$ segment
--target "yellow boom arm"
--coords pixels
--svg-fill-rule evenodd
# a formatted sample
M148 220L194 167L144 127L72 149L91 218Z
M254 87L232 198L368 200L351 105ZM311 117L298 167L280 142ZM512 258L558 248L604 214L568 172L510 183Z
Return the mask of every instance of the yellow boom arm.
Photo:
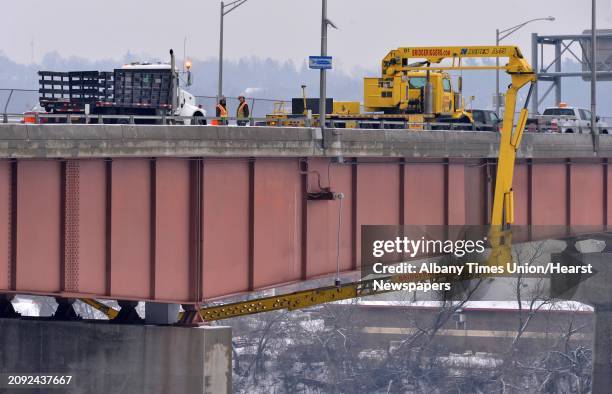
M519 90L527 84L535 82L536 76L530 65L524 58L519 48L515 46L469 46L465 47L404 47L392 50L386 55L382 62L382 74L390 76L414 70L503 70L511 76L512 82L508 88L505 100L505 109L501 134L493 208L491 218L492 231L501 231L506 225L514 222L512 185L515 159L526 123L528 114L527 106L531 90L520 113L515 129L514 125L515 109ZM498 66L492 65L462 65L462 58L508 58L507 64ZM442 65L442 61L451 59L451 64ZM421 59L420 62L410 63L415 59Z

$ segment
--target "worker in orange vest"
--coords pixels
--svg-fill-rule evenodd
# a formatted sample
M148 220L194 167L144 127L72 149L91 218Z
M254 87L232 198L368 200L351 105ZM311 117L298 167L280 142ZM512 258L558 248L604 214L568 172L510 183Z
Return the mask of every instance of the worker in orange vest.
M238 120L237 121L238 126L245 126L248 122L248 120L246 120L249 116L249 108L244 96L242 95L238 96L239 101L239 105L237 109L237 114L236 116Z
M216 117L220 118L218 125L226 125L228 124L227 119L228 115L225 97L221 97L219 100L218 104L216 106Z

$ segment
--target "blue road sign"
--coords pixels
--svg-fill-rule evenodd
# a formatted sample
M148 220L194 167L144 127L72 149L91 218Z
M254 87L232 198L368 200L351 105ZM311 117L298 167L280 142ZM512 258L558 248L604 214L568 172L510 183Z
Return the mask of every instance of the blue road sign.
M332 57L330 56L309 56L309 68L312 69L332 69Z

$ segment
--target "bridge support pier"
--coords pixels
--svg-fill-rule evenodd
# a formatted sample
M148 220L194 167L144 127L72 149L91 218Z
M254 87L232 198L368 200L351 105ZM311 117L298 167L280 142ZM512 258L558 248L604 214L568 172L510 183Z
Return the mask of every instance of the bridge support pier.
M121 325L104 323L52 321L48 320L0 319L0 374L49 374L72 375L71 382L65 391L70 392L105 393L231 393L231 358L232 354L231 327L209 327L193 328L141 325ZM0 391L5 387L6 382L0 382ZM40 388L42 393L50 389Z
M612 387L612 360L611 356L612 352L612 305L597 305L594 307L595 315L593 341L593 371L592 394L609 393L610 387Z
M590 251L581 253L577 251L576 239L585 240L580 237L572 240L566 240L568 248L562 255L552 256L553 260L560 258L568 264L579 262L592 265L594 274L582 278L578 275L559 275L551 281L553 289L557 286L557 291L561 298L585 303L594 307L594 326L592 352L592 394L608 393L612 384L612 288L610 284L612 280L612 252L612 240L607 234L599 237L591 236L586 239L598 242L604 241L605 245L601 248L601 252ZM572 289L566 293L558 289Z

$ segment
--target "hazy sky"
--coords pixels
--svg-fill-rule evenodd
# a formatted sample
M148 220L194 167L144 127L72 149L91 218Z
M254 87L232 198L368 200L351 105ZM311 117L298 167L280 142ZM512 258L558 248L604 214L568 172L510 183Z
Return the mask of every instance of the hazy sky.
M182 55L183 41L186 35L188 56L203 59L218 57L219 17L219 2L215 0L175 1L149 0L64 0L51 2L39 0L2 1L0 32L0 51L22 64L40 60L45 53L56 50L63 56L78 56L91 59L121 58L128 50L164 58L170 46ZM329 53L334 56L336 67L348 71L358 67L375 68L388 50L399 46L434 45L473 45L494 43L495 29L509 27L528 19L552 15L558 19L554 22L535 22L514 35L506 43L520 45L526 55L530 55L530 33L535 32L542 34L578 33L590 27L590 0L448 0L426 1L394 0L329 0L328 17L341 29L329 31ZM309 55L316 54L320 51L320 22L321 2L317 0L250 0L225 18L225 58L235 60L245 56L267 57L280 60L291 59L299 64ZM612 28L612 0L599 0L599 28Z

